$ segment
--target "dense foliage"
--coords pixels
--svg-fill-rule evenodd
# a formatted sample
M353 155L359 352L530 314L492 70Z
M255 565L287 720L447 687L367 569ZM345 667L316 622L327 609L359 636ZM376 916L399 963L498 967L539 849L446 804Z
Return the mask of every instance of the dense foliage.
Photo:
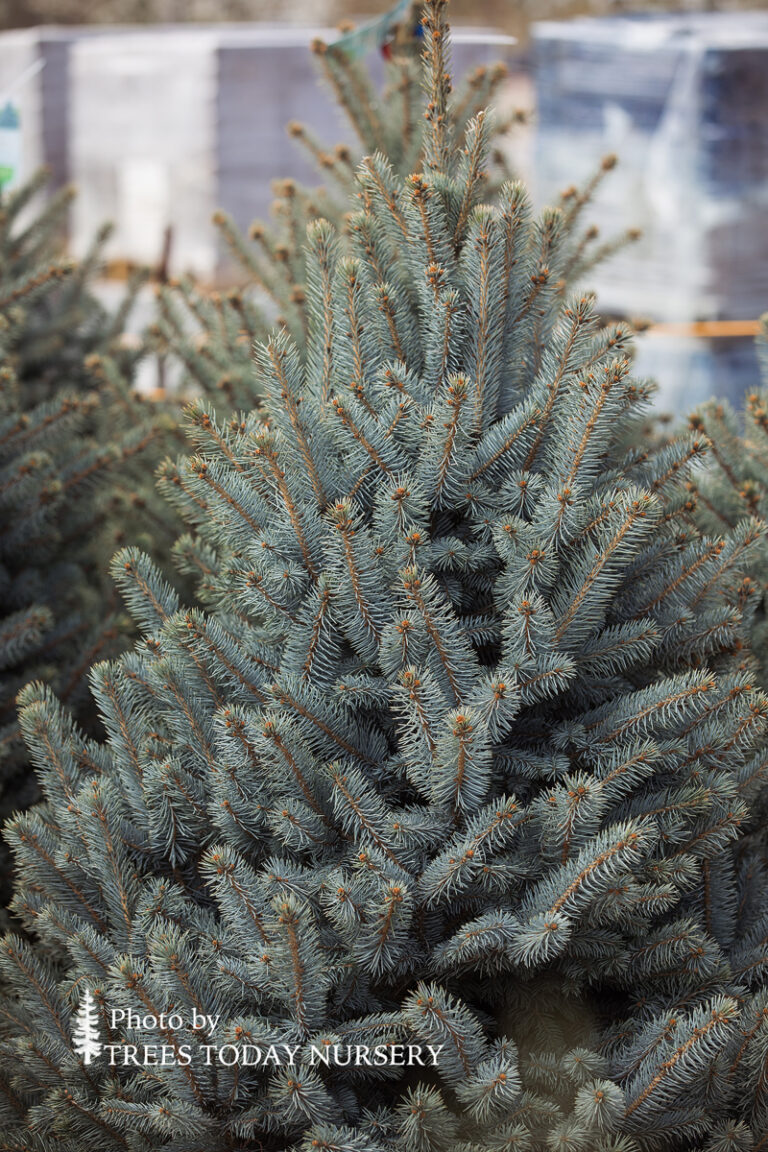
M61 257L61 218L69 199L68 192L55 197L40 209L34 201L42 181L38 177L0 203L0 585L4 597L0 631L0 820L36 796L36 785L23 750L16 714L15 694L29 679L39 678L52 685L90 728L97 719L86 681L90 663L124 648L132 630L108 576L108 561L126 534L151 549L153 537L173 532L174 519L153 492L152 469L168 440L167 424L146 411L130 385L136 353L121 336L138 282L130 287L120 311L109 316L91 291L103 233L89 258L78 266Z

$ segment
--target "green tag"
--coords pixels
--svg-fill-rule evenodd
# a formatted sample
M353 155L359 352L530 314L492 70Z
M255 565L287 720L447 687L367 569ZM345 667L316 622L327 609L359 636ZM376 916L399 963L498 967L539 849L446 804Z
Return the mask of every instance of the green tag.
M396 6L380 17L367 22L352 31L331 42L334 48L353 58L359 58L371 51L382 46L395 25L407 16L412 6L413 0L401 0Z
M0 187L1 187L10 182L13 178L15 174L15 168L8 165L0 165Z

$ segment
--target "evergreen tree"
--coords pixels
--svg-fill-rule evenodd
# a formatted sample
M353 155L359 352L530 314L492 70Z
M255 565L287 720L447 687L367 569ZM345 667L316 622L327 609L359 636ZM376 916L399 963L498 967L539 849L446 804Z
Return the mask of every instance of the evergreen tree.
M711 444L707 468L692 479L690 486L696 505L696 519L705 532L728 532L745 516L768 520L768 315L762 318L757 350L764 384L746 397L743 411L737 414L727 400L718 398L705 403L690 418L691 427L707 436ZM748 572L757 585L760 601L752 632L752 645L760 663L760 680L764 686L768 685L768 621L765 598L768 591L768 548L764 541L754 553Z
M763 836L749 809L764 788L766 699L754 687L744 641L756 597L737 580L763 529L746 518L723 540L694 532L686 480L706 445L696 432L650 456L623 448L650 390L629 375L626 330L599 328L588 295L562 301L559 280L568 252L558 211L533 220L522 188L506 185L495 208L481 203L482 119L468 129L468 155L455 154L447 131L447 35L442 0L429 0L424 27L430 86L423 172L402 178L378 155L360 165L361 207L353 220L354 258L326 221L309 227L307 358L281 330L257 354L265 410L219 421L204 403L189 411L197 454L165 467L162 484L192 527L177 549L184 568L198 571L201 607L186 607L146 556L126 548L113 569L144 638L128 655L95 666L91 683L109 736L101 744L85 737L45 685L22 692L22 723L46 802L7 827L20 870L15 905L35 943L7 934L0 951L6 985L0 1054L5 1149L199 1152L292 1149L350 1152L620 1152L760 1148L768 1134L765 862ZM102 1055L85 1068L69 1041L86 989L96 1002ZM271 1044L298 1046L295 1067L230 1060ZM390 1052L390 1065L325 1063L338 1047ZM398 1064L408 1045L438 1048L437 1067Z
M34 800L38 791L24 751L16 715L15 694L31 678L42 678L76 709L80 720L92 729L97 719L86 680L90 664L125 647L133 631L108 576L108 562L126 531L133 540L148 520L159 537L174 533L174 518L153 491L152 466L169 445L168 421L147 413L131 388L130 370L137 354L120 339L134 289L132 285L118 314L109 317L92 294L90 282L98 263L98 244L82 266L61 259L59 222L68 197L57 197L24 225L19 219L42 182L37 178L0 204L0 492L0 586L4 595L0 631L0 820ZM151 548L152 537L143 530L143 546ZM0 898L9 895L3 875ZM0 869L6 873L7 857L1 854Z

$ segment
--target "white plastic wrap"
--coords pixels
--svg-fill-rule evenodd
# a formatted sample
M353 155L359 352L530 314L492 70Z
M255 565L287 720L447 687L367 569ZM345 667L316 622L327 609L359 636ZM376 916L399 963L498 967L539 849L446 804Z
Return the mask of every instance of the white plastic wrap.
M768 307L768 12L743 12L543 22L534 26L534 65L538 118L535 149L535 185L538 200L550 203L565 186L589 177L605 153L616 152L620 162L601 187L592 215L604 236L633 226L642 229L643 238L590 275L604 309L672 321L754 319Z

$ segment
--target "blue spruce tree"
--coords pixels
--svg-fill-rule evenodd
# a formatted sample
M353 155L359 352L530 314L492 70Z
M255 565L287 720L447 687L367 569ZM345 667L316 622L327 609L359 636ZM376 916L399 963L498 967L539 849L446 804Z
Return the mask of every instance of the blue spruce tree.
M20 872L14 907L32 939L4 938L0 1101L6 1150L375 1152L610 1152L759 1149L768 1141L765 836L753 813L764 789L766 711L744 644L754 603L738 575L763 530L747 517L722 539L692 529L686 477L706 446L696 432L652 454L627 449L651 388L629 374L626 331L598 326L589 296L561 301L562 217L553 210L534 220L521 187L506 186L492 209L481 202L485 120L475 122L461 151L450 136L447 30L441 0L429 0L424 21L429 98L423 171L401 178L380 154L361 163L354 257L324 221L309 228L307 362L284 330L256 352L265 410L221 421L202 403L189 411L196 454L166 466L161 484L191 526L176 548L183 570L198 573L200 607L187 607L144 554L127 548L112 567L144 638L127 656L94 667L91 682L108 735L101 744L84 736L48 688L33 683L22 694L22 723L46 802L7 826ZM296 1053L294 1063L254 1062L272 1046ZM87 1010L89 1064L72 1049ZM431 1049L438 1063L404 1063L406 1053Z

